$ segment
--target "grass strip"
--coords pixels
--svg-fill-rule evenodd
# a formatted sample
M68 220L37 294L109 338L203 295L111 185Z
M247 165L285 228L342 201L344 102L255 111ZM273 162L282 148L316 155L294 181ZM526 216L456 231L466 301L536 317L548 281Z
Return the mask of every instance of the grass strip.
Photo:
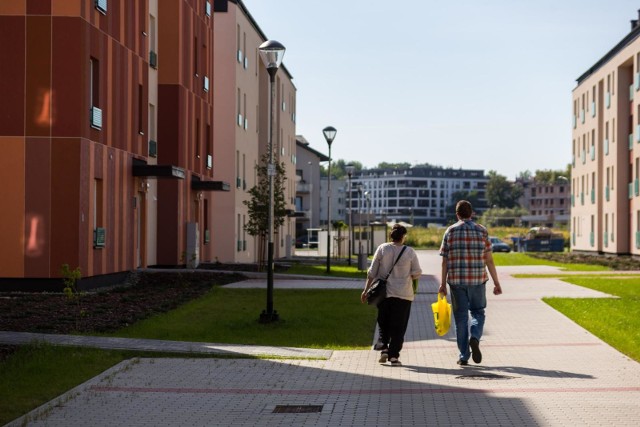
M633 359L640 362L640 277L574 277L562 279L567 282L617 296L617 299L609 298L544 298L545 302L568 317L587 330L621 352Z
M549 260L535 258L519 252L513 252L509 253L495 253L492 255L497 266L513 266L536 265L543 265L557 267L567 271L610 271L610 268L604 266L587 264L562 263Z
M294 264L285 273L290 274L318 276L331 277L339 277L365 280L366 276L366 271L359 271L356 266L331 265L329 275L326 271L326 265Z

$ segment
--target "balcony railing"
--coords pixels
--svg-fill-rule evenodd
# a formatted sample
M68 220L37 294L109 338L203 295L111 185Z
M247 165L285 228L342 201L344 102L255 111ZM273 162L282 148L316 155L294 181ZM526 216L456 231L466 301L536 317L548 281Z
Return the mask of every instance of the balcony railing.
M308 183L304 183L298 182L296 186L296 192L301 193L309 193L311 192L312 184Z

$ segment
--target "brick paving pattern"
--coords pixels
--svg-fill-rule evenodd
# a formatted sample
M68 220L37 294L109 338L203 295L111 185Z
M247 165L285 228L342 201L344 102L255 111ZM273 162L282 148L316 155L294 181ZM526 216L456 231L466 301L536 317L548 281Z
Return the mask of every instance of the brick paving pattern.
M436 298L440 260L435 251L419 251L424 275L414 304L402 356L403 367L377 364L378 353L373 351L337 351L318 354L314 350L251 346L232 346L202 343L155 342L151 340L132 340L131 345L178 351L185 346L192 351L285 355L297 354L303 357L326 357L326 360L156 358L125 361L10 424L36 426L178 426L415 426L568 426L637 426L640 407L640 364L621 354L542 302L540 297L551 296L601 298L607 295L552 279L514 279L511 274L517 272L555 272L551 267L498 267L504 292L502 296L488 295L487 321L482 341L483 363L460 367L455 364L457 354L453 329L443 337L435 335L430 305ZM275 287L361 287L364 283L348 280L287 280L277 277ZM109 342L94 338L37 337L82 345L127 346L126 342ZM298 413L273 413L276 406L321 406L320 412ZM0 332L0 343L33 338ZM253 279L233 286L265 286L264 280Z

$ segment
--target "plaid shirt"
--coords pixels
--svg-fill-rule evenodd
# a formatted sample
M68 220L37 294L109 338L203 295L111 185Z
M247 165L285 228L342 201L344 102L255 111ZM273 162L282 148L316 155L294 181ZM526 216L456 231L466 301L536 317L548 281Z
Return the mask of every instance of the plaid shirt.
M484 259L484 254L492 250L487 231L485 227L470 220L460 220L446 230L440 249L440 255L446 258L447 274L447 283L451 285L479 285L489 280Z

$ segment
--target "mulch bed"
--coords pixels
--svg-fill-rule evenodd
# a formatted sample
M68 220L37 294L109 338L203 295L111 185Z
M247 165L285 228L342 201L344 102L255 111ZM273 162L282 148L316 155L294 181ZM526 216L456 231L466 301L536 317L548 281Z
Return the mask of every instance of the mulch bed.
M71 298L62 293L0 293L0 330L9 331L66 334L79 333L111 332L156 314L169 311L184 303L204 295L212 286L225 284L243 280L244 276L237 274L228 274L209 271L207 272L184 272L140 273L134 274L121 286L95 292L86 292Z

